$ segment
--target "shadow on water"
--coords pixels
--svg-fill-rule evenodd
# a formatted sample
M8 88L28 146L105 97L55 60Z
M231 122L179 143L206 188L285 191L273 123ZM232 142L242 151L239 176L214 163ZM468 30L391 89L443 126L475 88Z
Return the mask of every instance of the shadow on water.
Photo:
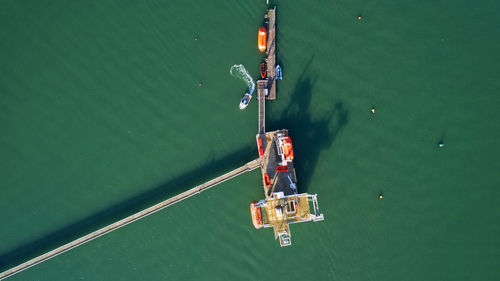
M90 216L5 253L0 253L0 271L3 271L91 232L159 202L237 167L257 157L254 147L250 146L237 150L225 157L215 160L211 155L201 167L185 173L165 183L142 194L105 209ZM311 104L312 90L317 78L310 75L305 75L313 58L311 58L291 95L291 100L278 119L268 121L268 128L288 128L292 137L295 149L295 164L298 177L300 192L307 192L308 187L319 156L321 151L330 147L340 131L348 122L348 112L341 101L332 102L331 109L323 113L317 112L310 108Z
M315 109L311 107L311 100L313 91L313 87L317 80L317 76L310 75L309 67L314 57L311 57L304 70L291 95L290 103L283 111L277 120L270 120L266 126L270 130L285 128L290 129L289 134L291 135L294 148L295 158L294 164L296 169L299 192L308 192L308 188L318 160L321 151L330 147L338 134L348 122L348 111L341 101L332 101L329 111L323 112L319 112Z
M21 263L42 254L100 228L141 210L151 206L188 189L240 166L258 157L253 146L237 150L222 158L215 160L210 155L205 164L198 168L185 173L159 186L132 198L110 207L74 223L5 253L0 253L0 272L4 271Z

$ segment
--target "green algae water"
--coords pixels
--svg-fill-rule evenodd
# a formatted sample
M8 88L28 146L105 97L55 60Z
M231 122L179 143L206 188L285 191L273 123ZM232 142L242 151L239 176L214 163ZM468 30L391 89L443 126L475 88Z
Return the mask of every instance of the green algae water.
M498 1L344 1L276 1L278 63L282 66L284 79L278 83L277 101L267 103L267 130L288 128L294 141L299 192L318 193L324 222L291 225L292 247L281 248L271 229L253 229L248 204L264 197L259 171L251 172L22 272L8 280L478 280L500 279L500 187L499 72ZM0 272L12 266L256 158L257 104L254 100L243 112L237 106L247 87L228 73L232 65L241 64L257 79L262 56L257 50L257 32L266 9L266 1L168 1L2 1L0 24Z

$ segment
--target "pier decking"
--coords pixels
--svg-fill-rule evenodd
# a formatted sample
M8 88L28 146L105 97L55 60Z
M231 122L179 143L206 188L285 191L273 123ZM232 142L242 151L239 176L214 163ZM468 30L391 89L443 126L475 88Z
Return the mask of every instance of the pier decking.
M258 168L261 164L261 159L258 158L240 167L220 176L177 195L161 202L157 204L118 221L68 243L44 254L34 258L8 270L0 273L0 279L4 279L49 259L97 238L120 228L172 205L197 194L244 173Z
M265 93L268 91L262 88L268 83L265 80L263 84L262 81L263 80L259 80L257 84L258 88L257 95L259 105L258 108L258 134L264 134L265 132Z
M284 129L265 133L265 100L276 100L276 7L267 10L265 17L268 23L268 37L266 54L267 70L267 80L257 80L257 86L259 105L259 128L256 138L257 146L261 160L262 183L264 188L265 199L250 204L250 209L254 226L258 229L262 227L274 227L275 239L279 239L281 246L291 246L291 236L289 224L310 221L320 221L324 219L323 214L320 213L316 194L312 195L306 193L298 195L297 179L293 162L294 154L291 139L288 135L288 130Z
M291 245L291 236L289 224L311 221L319 221L323 220L323 215L319 213L319 209L317 201L317 195L304 194L296 194L285 196L284 197L282 192L274 193L272 197L257 203L260 207L262 215L262 228L274 227L275 239L279 239L281 246L287 246Z
M265 99L270 100L276 100L276 7L268 10L265 16L268 22L268 37L266 53L267 73L267 79L257 81L257 92L264 92Z
M288 171L282 172L277 172L276 169L280 161L277 149L276 138L278 134L285 136L288 136L288 130L284 129L261 134L257 134L255 138L259 139L260 138L263 144L264 156L262 157L261 168L262 174L267 174L271 181L272 186L263 185L266 198L272 198L272 193L282 192L286 195L296 194L297 192L296 186L297 182L293 160L286 163Z
M261 163L262 181L265 195L265 199L251 203L251 209L252 219L256 228L265 227L273 227L276 239L279 239L281 246L287 246L291 245L291 235L289 224L310 221L320 221L324 219L323 214L320 213L316 194L312 195L306 193L298 194L296 173L293 162L293 151L291 142L286 129L269 132L260 133L256 135L257 145L261 155ZM288 145L288 158L283 144L285 141Z
M267 52L266 50L267 58L267 77L269 94L266 98L269 100L276 100L276 79L275 75L276 75L275 71L276 67L276 8L272 8L274 9L269 9L266 16L269 22L268 27L268 33Z

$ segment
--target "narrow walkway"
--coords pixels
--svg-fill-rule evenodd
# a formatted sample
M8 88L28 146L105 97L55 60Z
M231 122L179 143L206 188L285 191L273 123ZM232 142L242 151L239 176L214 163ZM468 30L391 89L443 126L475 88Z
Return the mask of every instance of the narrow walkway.
M159 203L153 206L138 212L132 215L100 229L75 240L46 253L30 260L10 269L0 273L0 279L4 279L20 272L28 268L54 257L67 251L106 234L138 220L154 213L172 205L217 185L244 173L260 167L261 161L260 158L244 164L245 165L238 168L218 177L184 192Z
M276 73L275 74L276 62L276 19L276 8L268 10L267 16L269 21L268 30L267 55L267 76L269 93L266 98L270 100L276 100L276 81L275 77Z
M257 94L258 92L258 100L259 104L258 111L258 134L264 134L265 132L265 94L263 90L259 89L258 88Z

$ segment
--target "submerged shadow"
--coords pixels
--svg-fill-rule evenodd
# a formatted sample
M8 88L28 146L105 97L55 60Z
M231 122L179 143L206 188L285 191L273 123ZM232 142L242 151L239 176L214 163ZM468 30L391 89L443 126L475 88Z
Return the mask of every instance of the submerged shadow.
M298 184L298 188L300 192L307 192L315 168L321 151L330 147L338 134L348 122L348 111L341 101L331 101L330 109L324 112L320 112L316 109L311 107L312 89L318 78L310 74L309 67L315 57L311 57L304 70L291 95L290 101L277 120L269 120L267 128L279 129L286 128L290 130L289 133L291 135L294 148L295 159L294 164L296 169Z
M6 270L76 239L123 218L153 205L169 198L188 189L240 166L256 158L256 152L253 146L249 146L235 151L225 157L215 160L210 155L206 163L200 167L180 175L173 179L168 181L161 185L134 197L105 209L90 216L65 227L48 234L38 239L5 253L0 253L0 272Z

